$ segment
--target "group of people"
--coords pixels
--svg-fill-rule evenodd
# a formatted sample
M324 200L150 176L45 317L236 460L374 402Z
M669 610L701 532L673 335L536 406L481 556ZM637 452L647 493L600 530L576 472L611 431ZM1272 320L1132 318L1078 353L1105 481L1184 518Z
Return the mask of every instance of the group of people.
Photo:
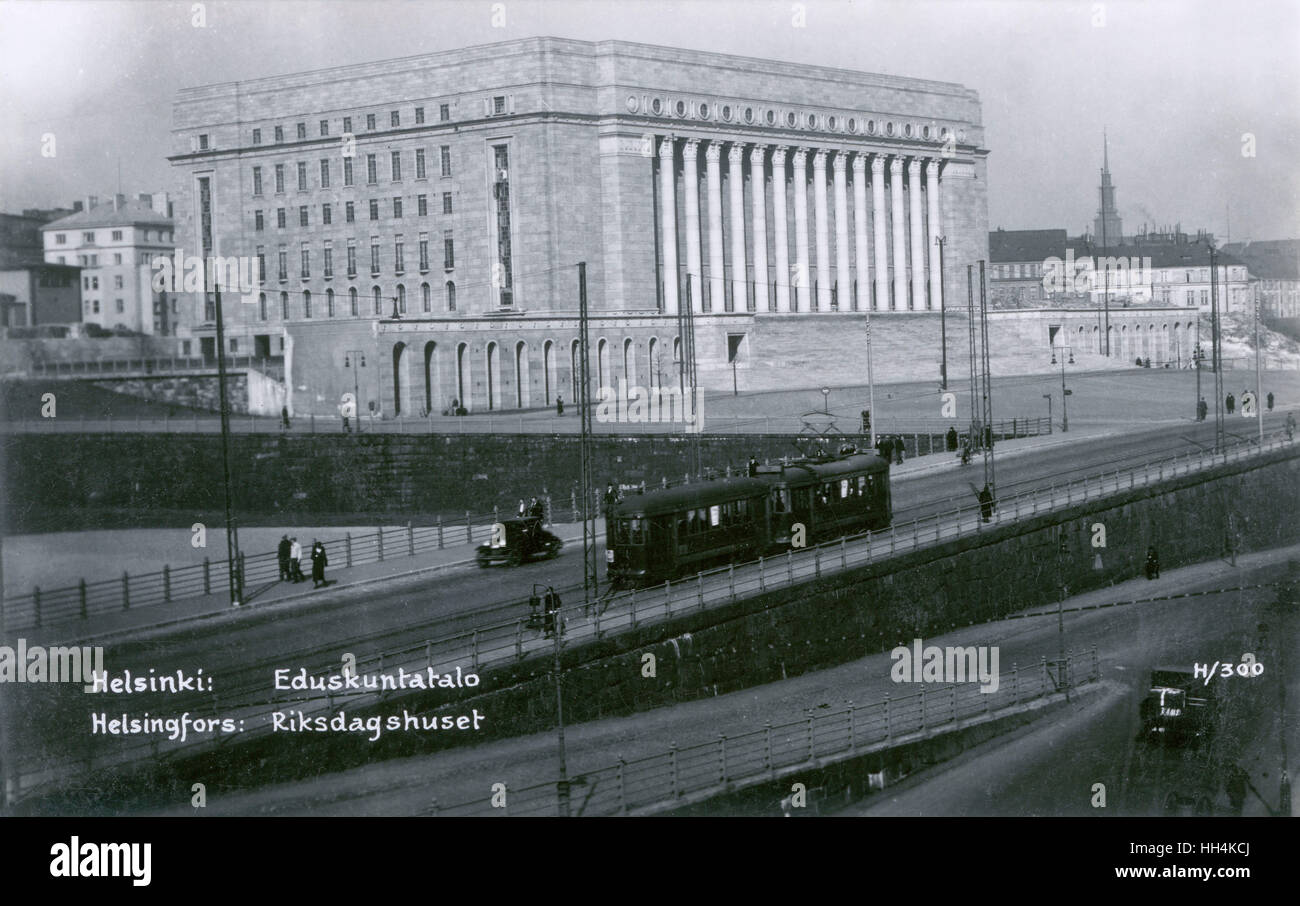
M303 549L297 538L284 535L278 546L279 576L280 581L290 581L297 583L306 579L302 569ZM310 553L311 575L315 589L329 584L325 577L324 571L328 563L325 547L319 540L314 539Z
M904 448L904 441L901 436L893 435L880 435L877 439L876 446L878 454L888 462L903 464Z
M518 503L517 516L522 519L524 518L545 519L545 507L538 497L532 496L528 504L521 498Z
M1197 407L1197 421L1205 421L1208 414L1208 405L1203 397L1198 400ZM1236 411L1237 397L1230 393L1225 397L1225 407L1227 414L1232 415ZM1273 411L1275 402L1273 393L1269 392L1265 399L1267 412ZM1252 391L1245 389L1240 397L1244 401Z

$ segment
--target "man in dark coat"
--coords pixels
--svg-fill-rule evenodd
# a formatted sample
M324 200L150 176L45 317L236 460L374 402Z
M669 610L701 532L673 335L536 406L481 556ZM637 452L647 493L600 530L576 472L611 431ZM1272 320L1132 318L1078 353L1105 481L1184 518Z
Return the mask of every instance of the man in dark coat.
M290 419L287 406L283 406L281 412L282 424L283 430L288 430L290 427Z
M979 493L978 496L982 520L986 523L990 522L993 509L993 496L988 484L986 483Z
M882 435L878 437L876 446L878 454L888 463L892 462L893 454L893 442L891 437L887 435Z
M1197 402L1197 421L1205 421L1208 411L1208 405L1203 397Z
M1153 580L1159 578L1160 572L1160 568L1158 554L1154 546L1150 546L1146 555L1145 572L1148 580Z
M292 579L290 564L290 559L291 543L287 535L283 535L278 547L279 577L281 581Z
M557 396L556 401L556 408L557 416L562 416L564 413L564 404L561 396Z
M950 427L946 435L946 447L948 451L952 452L957 450L958 446L958 435L954 427Z
M323 544L314 538L311 553L313 588L318 588L327 584L324 571L327 564L326 552Z
M751 457L748 462L748 476L752 477L756 476L758 472L759 462L756 457L752 456Z
M1266 401L1267 409L1270 413L1274 408L1274 394L1271 392L1269 392L1266 397Z
M900 436L895 436L893 443L894 447L895 458L895 464L902 464L904 455L904 439Z
M545 509L543 504L535 495L531 500L528 510L528 515L530 518L543 519L545 515Z
M1229 415L1234 414L1235 404L1235 398L1230 392L1226 398L1226 410Z

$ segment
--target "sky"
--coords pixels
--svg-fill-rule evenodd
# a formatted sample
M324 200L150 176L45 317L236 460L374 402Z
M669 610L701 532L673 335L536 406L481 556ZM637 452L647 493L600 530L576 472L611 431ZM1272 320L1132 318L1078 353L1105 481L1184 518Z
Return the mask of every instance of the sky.
M118 188L129 194L169 190L171 109L178 88L386 59L535 35L635 41L961 83L980 93L988 151L990 228L1085 230L1096 213L1103 130L1109 134L1110 164L1126 235L1145 223L1206 230L1236 240L1300 237L1300 3L1295 0L866 0L745 0L586 0L208 0L204 3L159 0L4 0L0 13L0 211L60 206L92 194L104 197Z

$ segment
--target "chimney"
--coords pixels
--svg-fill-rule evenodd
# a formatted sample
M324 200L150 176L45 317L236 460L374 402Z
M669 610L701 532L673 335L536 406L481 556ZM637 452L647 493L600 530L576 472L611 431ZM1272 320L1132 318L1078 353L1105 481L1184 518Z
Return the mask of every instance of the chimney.
M126 195L118 193L114 197L114 209L119 210L126 205Z
M73 201L73 213L81 212L83 209L83 202L79 200Z

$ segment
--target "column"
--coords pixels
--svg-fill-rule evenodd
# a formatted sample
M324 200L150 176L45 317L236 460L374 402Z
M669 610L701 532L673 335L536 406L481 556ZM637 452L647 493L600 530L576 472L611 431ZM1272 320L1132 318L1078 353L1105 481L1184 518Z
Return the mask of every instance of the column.
M866 202L866 160L864 154L856 153L852 162L854 186L854 227L856 276L858 288L858 298L855 310L870 310L871 289L868 258L868 244Z
M708 226L709 248L709 288L710 306L704 310L721 311L725 300L720 167L721 144L712 140L706 150L706 167L709 222Z
M847 157L846 152L837 152L833 162L835 217L836 254L836 297L839 312L851 311L852 287L849 266L848 216L847 205Z
M803 149L799 148L794 151L792 162L793 166L792 183L795 204L796 262L791 281L793 295L791 311L807 311L812 310L809 291L811 283L809 268L806 161L808 153Z
M883 155L875 154L872 160L872 183L875 268L875 309L886 310L890 308L889 296L885 209L884 176L885 164Z
M925 274L926 252L924 240L920 191L921 164L919 159L913 158L908 165L908 191L910 207L909 220L910 229L911 257L912 308L916 310L924 310L926 306L926 278Z
M774 261L775 291L778 313L788 313L790 309L790 276L788 242L786 183L786 148L778 146L773 149L772 158L774 213L773 217L774 235Z
M699 314L702 310L702 296L700 222L698 185L698 139L686 140L683 146L685 207L687 272L693 311Z
M664 314L676 314L678 310L678 285L675 187L673 136L668 136L661 139L659 151L661 195L664 305Z
M935 239L944 235L939 202L939 162L930 159L926 166L926 188L929 230L926 237L930 260L930 308L937 310L943 306L943 276L941 270L942 263L939 246Z
M905 228L903 172L904 167L901 156L892 156L890 163L890 180L892 208L893 260L894 273L893 277L894 295L891 308L899 311L907 309L907 257Z
M816 255L818 272L816 276L816 311L830 311L832 276L829 259L829 250L826 171L827 151L823 149L815 152L813 165L816 244Z
M765 210L765 165L764 161L766 146L756 145L751 148L749 161L750 167L753 234L753 265L756 312L767 312L769 307L766 221Z
M732 143L729 152L729 175L732 264L732 307L728 310L743 311L748 309L746 284L747 276L745 234L743 167L744 150L740 143Z

